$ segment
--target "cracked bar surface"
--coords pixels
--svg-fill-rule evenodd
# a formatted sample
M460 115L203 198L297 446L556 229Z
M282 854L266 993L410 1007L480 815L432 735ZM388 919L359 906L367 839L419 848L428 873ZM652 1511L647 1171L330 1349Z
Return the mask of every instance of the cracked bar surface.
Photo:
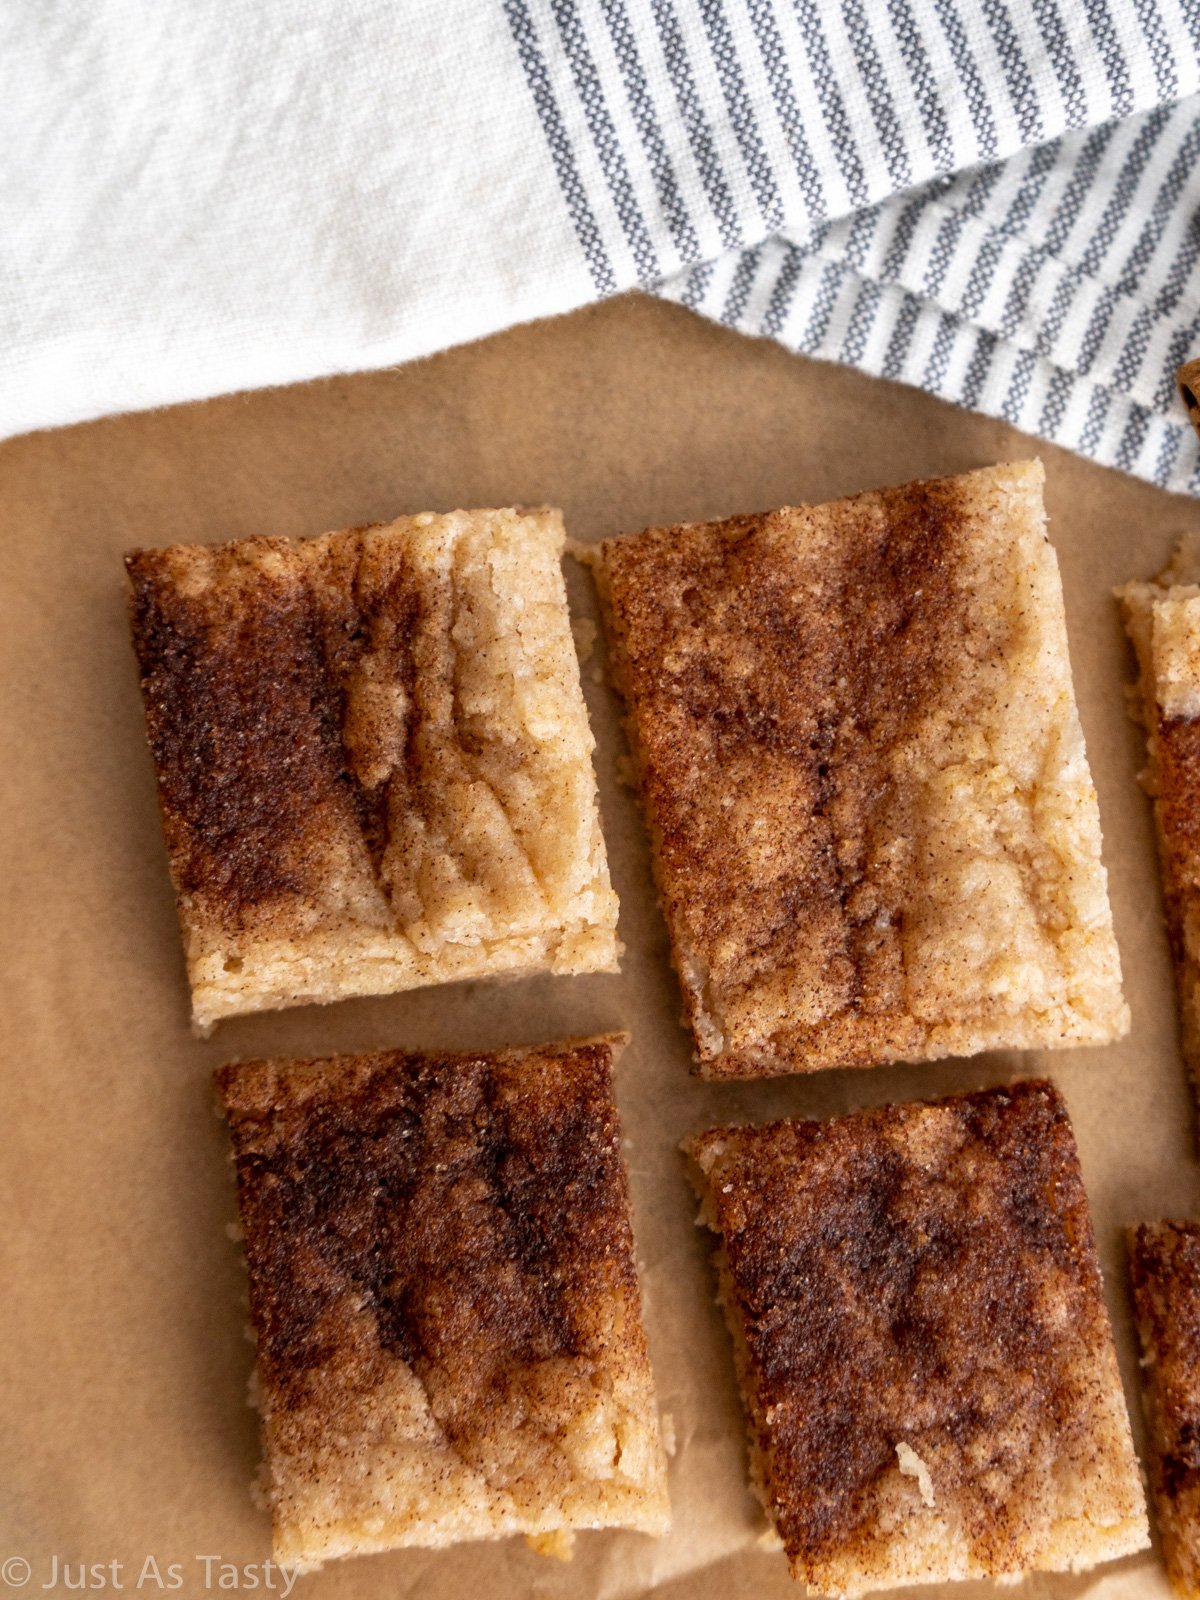
M721 522L656 528L606 541L592 559L607 625L612 676L623 698L658 881L702 1075L749 1076L975 1053L1108 1042L1129 1027L1101 857L1098 809L1072 689L1058 564L1045 538L1041 465L1035 461Z
M179 546L131 553L132 628L198 1027L230 1014L503 973L616 970L616 909L598 817L590 733L569 626L560 560L564 536L558 512L497 510L419 516L299 541L265 538L221 546Z
M692 1141L704 1221L720 1235L720 1282L750 1425L752 1482L785 1546L793 1575L831 1596L922 1582L1086 1568L1148 1545L1145 1509L1075 1146L1064 1102L1051 1083L1032 1081L931 1103L887 1106L822 1123L799 1121L709 1130Z
M373 1054L316 1061L261 1061L222 1068L218 1088L232 1136L258 1355L257 1376L265 1444L265 1491L273 1518L275 1560L307 1569L333 1557L407 1545L433 1546L516 1533L545 1537L580 1528L620 1526L660 1535L669 1525L664 1456L640 1308L627 1187L612 1088L612 1063L626 1036L615 1035L484 1055Z
M1167 568L1152 582L1133 582L1117 590L1126 629L1136 652L1140 679L1131 707L1146 731L1149 761L1141 780L1153 800L1166 918L1180 1007L1183 1055L1195 1095L1200 1098L1200 539L1183 540Z
M1129 1270L1136 1319L1142 1351L1143 1391L1151 1444L1150 1487L1168 1575L1174 1592L1188 1600L1200 1596L1200 1223L1193 1221L1162 1221L1135 1226L1129 1233Z

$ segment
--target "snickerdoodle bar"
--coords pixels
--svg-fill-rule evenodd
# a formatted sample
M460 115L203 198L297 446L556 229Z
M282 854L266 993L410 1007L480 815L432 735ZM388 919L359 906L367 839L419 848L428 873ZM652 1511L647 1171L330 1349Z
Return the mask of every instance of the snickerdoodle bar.
M198 1027L237 1013L501 974L616 970L616 909L598 817L590 733L567 614L560 556L565 534L557 511L494 510L421 515L298 541L262 537L222 546L177 546L129 555L133 634Z
M265 1439L264 1490L273 1518L275 1560L305 1569L341 1555L522 1533L544 1539L582 1528L625 1527L659 1535L669 1524L664 1453L645 1339L611 1068L624 1036L475 1055L381 1053L313 1061L258 1061L221 1069L219 1091L232 1136L258 1355L257 1386Z
M797 1576L826 1596L931 1581L1082 1568L1141 1549L1148 1543L1147 1520L1074 1141L1064 1103L1051 1083L1034 1081L931 1103L886 1106L822 1122L798 1121L710 1130L691 1142L706 1223L719 1234L721 1295L734 1341L751 1438L751 1477Z
M702 1075L744 1076L1110 1041L1128 1028L1101 852L1098 810L1072 687L1059 570L1045 533L1041 465L1033 461L721 522L655 528L605 541L592 556L608 631L610 670L623 698L660 891Z

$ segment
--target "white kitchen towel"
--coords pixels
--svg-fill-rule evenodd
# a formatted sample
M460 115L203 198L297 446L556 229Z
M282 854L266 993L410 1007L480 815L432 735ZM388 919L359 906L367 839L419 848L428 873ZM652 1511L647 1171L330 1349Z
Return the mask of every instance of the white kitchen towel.
M0 435L209 395L391 364L639 284L809 352L909 381L1174 488L1200 492L1200 451L1171 394L1171 372L1200 332L1200 99L1200 0L405 0L270 0L0 0Z

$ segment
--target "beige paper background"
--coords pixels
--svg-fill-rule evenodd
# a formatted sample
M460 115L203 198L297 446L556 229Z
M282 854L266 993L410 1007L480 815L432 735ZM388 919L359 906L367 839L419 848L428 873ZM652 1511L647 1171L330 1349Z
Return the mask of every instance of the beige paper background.
M179 1565L183 1594L205 1594L204 1554L245 1569L269 1556L268 1523L246 1494L258 1456L256 1418L246 1405L243 1268L225 1230L236 1214L223 1128L212 1113L211 1068L232 1056L398 1046L485 1047L623 1026L634 1032L619 1084L648 1300L648 1331L662 1400L680 1440L670 1476L676 1531L662 1544L623 1534L586 1534L570 1567L538 1559L519 1542L363 1558L299 1580L300 1600L364 1597L626 1597L654 1588L666 1600L795 1594L781 1556L758 1551L731 1362L677 1142L712 1121L837 1111L1048 1071L1065 1090L1076 1126L1138 1440L1141 1436L1119 1230L1140 1217L1200 1211L1192 1112L1181 1065L1147 804L1136 785L1142 741L1123 710L1128 666L1111 585L1158 569L1178 532L1200 526L1200 504L1174 498L929 398L742 339L667 305L631 297L402 369L99 423L0 445L5 760L0 768L4 1114L0 1432L0 1555L30 1562L28 1593L52 1592L52 1560L101 1564L132 1593L146 1556ZM1062 565L1076 683L1104 823L1105 851L1134 1027L1127 1042L1103 1049L721 1086L693 1079L637 811L615 774L621 743L614 704L590 662L583 677L597 734L601 801L627 952L622 975L447 989L224 1023L207 1042L189 1036L183 969L126 626L120 553L131 545L311 533L424 509L550 501L578 537L832 496L1035 453L1046 461L1051 534ZM1167 1593L1154 1554L1088 1576L1029 1580L1025 1595L1147 1598ZM586 579L568 573L576 614L595 615ZM986 1584L954 1586L962 1598L997 1592Z

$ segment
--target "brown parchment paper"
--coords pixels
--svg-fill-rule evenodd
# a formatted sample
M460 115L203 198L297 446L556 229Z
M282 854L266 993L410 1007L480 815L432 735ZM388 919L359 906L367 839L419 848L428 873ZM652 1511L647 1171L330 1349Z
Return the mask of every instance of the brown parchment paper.
M362 1558L298 1580L300 1600L421 1595L426 1600L661 1596L665 1600L794 1595L782 1556L759 1549L731 1361L678 1141L715 1120L817 1115L1049 1072L1066 1092L1078 1136L1137 1439L1143 1439L1119 1230L1138 1218L1200 1211L1192 1110L1181 1064L1148 805L1137 786L1143 742L1124 712L1128 662L1111 586L1158 570L1179 532L1200 527L1200 508L912 392L739 338L669 306L631 297L398 370L115 420L0 445L4 761L0 767L4 1082L0 1449L0 1591L211 1594L286 1584L268 1568L269 1526L247 1492L259 1455L256 1415L247 1408L244 1269L225 1231L236 1215L224 1129L212 1113L211 1069L230 1057L401 1046L487 1047L625 1026L634 1036L618 1074L655 1373L679 1443L670 1473L675 1531L660 1544L633 1534L583 1534L570 1566L537 1558L520 1541ZM190 1037L183 967L126 624L121 552L134 544L312 533L425 509L554 502L577 538L830 496L1037 453L1046 461L1051 534L1062 566L1077 691L1095 778L1133 1032L1115 1047L733 1085L703 1085L693 1077L635 803L616 777L621 731L594 657L582 670L595 728L602 809L627 952L622 975L459 987L223 1023L207 1042ZM1155 1553L1089 1575L1028 1580L1025 1595L1142 1598L1167 1594ZM588 578L568 562L575 615L595 616ZM998 1591L982 1584L952 1586L962 1598Z

